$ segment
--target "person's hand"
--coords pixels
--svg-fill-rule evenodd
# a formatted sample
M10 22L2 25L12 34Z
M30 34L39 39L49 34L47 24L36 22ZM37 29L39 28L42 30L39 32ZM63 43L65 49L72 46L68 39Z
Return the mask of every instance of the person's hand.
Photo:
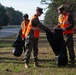
M49 31L53 32L51 33L55 33L54 29L53 29Z
M66 31L66 28L62 28L63 31Z

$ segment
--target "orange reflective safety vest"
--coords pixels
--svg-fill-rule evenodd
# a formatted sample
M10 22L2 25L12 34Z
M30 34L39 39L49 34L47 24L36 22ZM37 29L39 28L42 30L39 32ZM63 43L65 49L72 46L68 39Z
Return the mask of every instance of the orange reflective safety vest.
M65 28L69 26L70 25L68 19L69 13L68 13L65 15L64 16L62 20L61 28ZM64 34L69 34L73 33L74 30L72 29L68 30L67 30L62 33Z
M21 23L22 35L23 40L25 38L25 34L27 29L28 23L30 21L26 22L24 21Z
M32 29L33 31L34 29L34 36L35 38L39 38L40 30L38 26L34 27L32 25L32 21L34 18L38 18L39 21L39 18L38 17L34 15L35 16L31 16L33 17L31 18L29 23L28 26L27 30L25 34L26 37Z
M61 13L58 18L59 24L62 24L63 20L63 15Z

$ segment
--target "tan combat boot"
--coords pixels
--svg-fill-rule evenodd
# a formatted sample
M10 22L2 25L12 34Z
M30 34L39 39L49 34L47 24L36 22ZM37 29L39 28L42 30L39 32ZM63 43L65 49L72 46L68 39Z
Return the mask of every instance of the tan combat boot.
M34 62L34 67L40 67L39 63L38 62Z
M25 68L29 68L29 64L27 63L25 63Z

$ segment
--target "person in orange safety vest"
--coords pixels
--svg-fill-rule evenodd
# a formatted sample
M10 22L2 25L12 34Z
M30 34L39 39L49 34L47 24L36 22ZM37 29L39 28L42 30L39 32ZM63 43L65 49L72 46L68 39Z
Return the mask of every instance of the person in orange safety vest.
M29 21L28 17L29 18L28 14L24 14L23 16L24 20L22 21L21 26L22 38L25 39L25 35L28 25Z
M25 47L26 49L24 61L25 61L25 68L28 68L29 66L29 61L32 50L33 50L34 62L34 67L36 67L40 66L38 63L38 56L37 58L38 54L38 41L40 32L40 28L44 30L44 31L47 30L45 31L49 31L51 30L43 25L42 26L42 22L41 24L39 20L39 15L40 17L43 12L43 9L39 7L37 7L36 12L37 13L33 15L29 22L27 30L25 34L26 39L25 40Z
M28 14L27 13L23 15L23 19L24 19L21 23L21 27L19 33L19 34L22 38L22 41L25 42L25 35L28 25L29 21L28 17L29 18ZM24 51L26 51L24 44L23 47Z
M72 14L67 12L65 9L65 8L62 4L58 9L58 11L60 14L58 18L58 20L59 24L54 28L62 28L63 30L63 34L66 44L67 47L69 51L70 61L71 59L71 65L74 66L75 64L75 57L74 48L73 35L74 29L73 29L75 24L74 23L74 19Z

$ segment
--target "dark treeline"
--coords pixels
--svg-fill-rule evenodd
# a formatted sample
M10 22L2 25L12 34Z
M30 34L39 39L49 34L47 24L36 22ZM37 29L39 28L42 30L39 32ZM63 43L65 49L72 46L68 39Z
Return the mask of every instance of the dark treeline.
M21 14L23 13L19 11L14 9L15 8L10 7L6 7L1 4L0 5L0 26L3 25L1 26L6 25L20 25L21 22L23 18L22 17L23 14Z

